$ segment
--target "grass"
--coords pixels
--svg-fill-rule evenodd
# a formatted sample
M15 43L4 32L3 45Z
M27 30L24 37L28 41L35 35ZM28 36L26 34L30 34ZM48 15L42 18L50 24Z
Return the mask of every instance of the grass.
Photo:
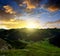
M0 50L0 56L60 56L60 48L57 47L50 44L49 44L48 40L44 40L46 41L36 42L29 42L27 46L26 45L25 49L17 49L5 50Z

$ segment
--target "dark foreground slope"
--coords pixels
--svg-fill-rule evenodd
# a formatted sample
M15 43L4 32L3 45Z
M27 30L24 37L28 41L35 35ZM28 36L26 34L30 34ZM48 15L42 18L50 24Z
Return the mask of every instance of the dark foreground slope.
M22 28L24 29L14 29L8 30L0 29L0 38L4 39L15 40L22 40L22 39L26 40L39 41L44 38L48 38L59 37L60 33L60 29L26 29Z
M0 39L4 40L6 43L4 44L7 44L8 48L9 49L14 48L18 49L22 49L25 48L25 47L27 44L25 41L28 41L28 42L31 41L40 41L46 39L44 38L48 38L50 43L56 46L60 47L60 43L59 45L60 41L60 29L14 29L8 30L0 29ZM26 40L24 41L20 41L22 40ZM0 42L0 44L1 44L1 43ZM2 46L1 45L1 47L2 47Z
M32 30L28 29L30 30L24 29L14 29L8 30L0 29L0 56L60 56L60 29L35 29L33 30L31 29Z

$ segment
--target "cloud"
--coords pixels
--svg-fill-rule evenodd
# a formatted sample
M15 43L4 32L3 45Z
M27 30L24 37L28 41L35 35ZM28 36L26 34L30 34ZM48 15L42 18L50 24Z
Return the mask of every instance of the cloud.
M23 9L32 9L42 6L45 8L47 8L49 11L54 12L60 9L60 0L11 0L14 1L21 7L19 8L25 7ZM15 14L16 13L11 6L7 5L5 7L4 5L5 11L6 12L11 14ZM10 3L11 3L11 2L10 1ZM42 3L43 3L43 4L42 5ZM25 5L26 5L27 6L25 6Z
M51 6L47 8L49 11L54 12L60 9L54 6Z
M6 29L11 29L20 28L24 28L26 24L27 23L23 20L19 20L11 19L7 21L5 20L0 20L0 28L3 27L8 28Z
M14 0L0 0L0 16L1 18L0 19L9 19L14 17L15 15L20 16L22 12L22 10ZM10 16L9 17L9 15L10 15Z
M48 1L48 3L45 3L46 0L12 0L10 1L10 4L5 4L5 5L2 4L2 6L3 8L0 8L1 10L0 10L0 20L6 20L6 21L4 21L5 22L5 26L9 26L8 29L10 26L13 27L12 25L15 25L14 27L16 26L19 27L20 25L17 24L18 23L20 24L21 21L19 21L17 22L17 21L14 21L14 18L16 13L18 18L22 15L23 17L26 18L24 17L24 12L27 16L28 17L28 15L27 14L29 14L30 17L34 17L35 18L38 15L40 17L40 15L42 12L44 12L45 8L48 9L49 11L51 11L51 12L55 12L55 11L60 10L60 0L47 0ZM58 24L60 24L60 20L54 22L48 22L46 23L46 26L48 26L48 27L57 27ZM9 22L7 22L7 20L13 19L13 20L11 20L12 22L9 21ZM43 6L41 2L43 2ZM40 6L42 6L42 9L41 8ZM19 5L21 6L19 7ZM44 9L43 11L42 9ZM41 10L41 12L39 12ZM8 1L8 0L5 0ZM15 3L15 2L17 2ZM16 4L18 4L16 5ZM38 9L38 8L40 8ZM4 9L2 10L2 9ZM28 12L26 13L26 12ZM31 15L33 15L31 16ZM35 15L37 15L35 16ZM8 23L6 24L6 23ZM2 1L2 0L1 0ZM12 2L13 1L13 2ZM7 2L6 2L7 3ZM44 3L45 3L45 4ZM45 12L46 13L46 12ZM22 14L23 14L23 15ZM28 18L29 19L29 18ZM14 22L13 21L14 21ZM11 24L10 23L11 23ZM13 24L12 24L13 23ZM22 23L23 24L23 23ZM4 24L3 24L4 25ZM12 24L12 25L11 24ZM16 25L15 24L16 24ZM59 27L59 26L58 27Z
M55 7L60 8L60 0L50 0L49 3L50 1L50 5L54 5Z
M14 15L7 13L3 10L0 10L0 20L8 20L15 17Z
M51 22L47 22L47 24L60 24L60 20L56 20L58 21Z
M40 4L38 3L42 0L15 0L19 5L20 3L20 7L22 5L23 7L23 4L28 5L26 7L27 9L31 9L35 8Z
M19 4L21 5L19 6L23 6L23 4L27 5L26 8L29 9L33 9L38 7L42 7L41 6L47 9L52 12L54 12L60 9L60 0L14 0ZM42 5L42 3L43 3L43 4Z
M59 10L60 10L60 0L47 0L49 1L47 5L46 3L46 7L47 7L49 11L53 12Z
M3 8L4 8L6 13L12 14L16 14L16 13L11 6L7 5L3 6Z
M46 0L48 1L44 0L25 0L25 1L27 4L27 8L31 9L39 7L43 6L45 9L45 5L46 7L49 11L54 12L60 9L60 0ZM40 3L43 2L43 4ZM47 2L49 3L44 3ZM40 5L41 6L39 6L39 5Z
M30 0L26 0L22 3L25 3L27 5L27 9L31 9L36 8L36 6L32 4Z
M60 20L56 20L58 21L48 22L44 25L47 26L49 28L60 28Z
M22 28L33 27L37 28L41 28L40 23L38 20L21 20L11 19L9 20L0 20L0 28L3 27L1 28L11 29ZM32 24L32 25L31 26L31 24Z

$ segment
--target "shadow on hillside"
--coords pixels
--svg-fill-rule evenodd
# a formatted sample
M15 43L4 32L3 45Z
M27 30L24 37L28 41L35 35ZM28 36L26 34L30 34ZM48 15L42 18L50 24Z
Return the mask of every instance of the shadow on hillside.
M50 44L53 44L55 46L60 47L60 32L54 32L51 34L56 35L54 37L49 39Z

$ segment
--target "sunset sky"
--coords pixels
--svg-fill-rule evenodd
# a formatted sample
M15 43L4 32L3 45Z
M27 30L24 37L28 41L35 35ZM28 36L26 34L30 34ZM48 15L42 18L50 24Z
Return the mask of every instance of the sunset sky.
M0 0L0 28L26 28L30 27L31 29L31 27L36 28L60 28L60 0Z

